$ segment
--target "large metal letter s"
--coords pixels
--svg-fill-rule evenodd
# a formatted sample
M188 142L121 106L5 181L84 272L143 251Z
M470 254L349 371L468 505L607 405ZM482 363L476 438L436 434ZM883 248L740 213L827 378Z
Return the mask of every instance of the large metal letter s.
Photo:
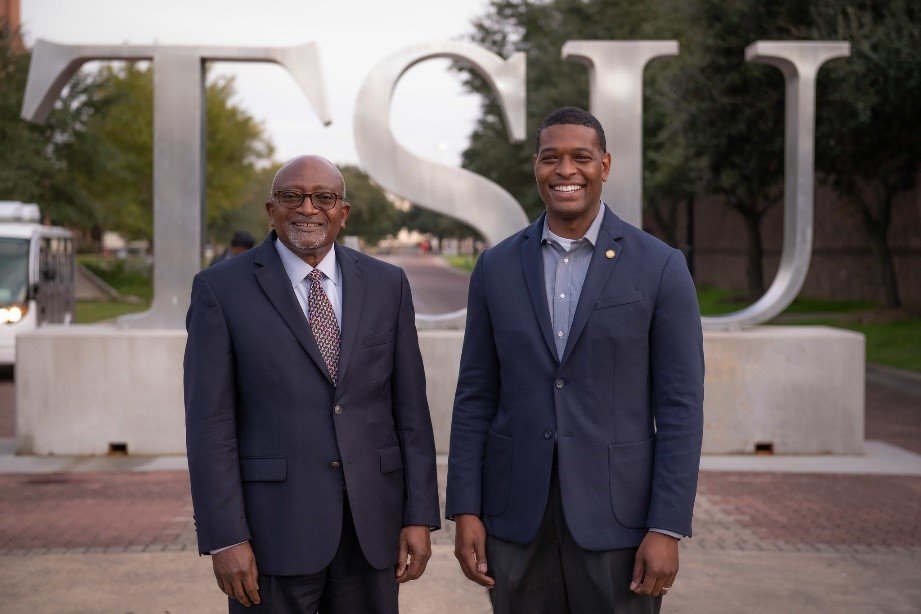
M183 329L192 277L201 269L204 202L204 160L203 63L208 60L227 61L276 62L290 71L325 124L330 124L317 48L313 43L286 48L105 45L65 45L38 40L33 50L21 115L26 120L39 123L44 122L63 88L83 63L93 60L152 60L154 88L153 225L154 262L153 281L154 296L150 310L141 314L121 317L118 324L131 328Z
M786 86L785 93L784 231L781 258L777 273L769 289L758 301L743 309L726 315L701 318L703 326L709 329L738 329L752 326L766 322L783 312L795 299L803 285L811 261L813 234L814 166L815 90L817 72L824 63L832 59L850 56L850 43L831 41L758 41L745 48L745 60L776 66L783 74Z
M398 81L414 65L435 58L448 58L468 64L488 81L498 96L511 140L517 142L524 140L526 119L525 102L525 55L518 52L507 60L480 47L465 43L446 42L411 47L391 55L375 67L364 82L357 99L354 123L356 148L364 170L382 187L419 205L470 224L492 245L524 227L528 221L524 211L512 195L495 183L467 170L442 165L413 154L399 144L390 131L390 102ZM439 327L463 325L463 310L449 314L417 316L420 326Z

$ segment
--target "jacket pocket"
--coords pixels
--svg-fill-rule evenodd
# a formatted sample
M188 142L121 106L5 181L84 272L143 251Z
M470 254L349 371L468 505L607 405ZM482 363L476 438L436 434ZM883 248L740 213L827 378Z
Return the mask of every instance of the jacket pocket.
M617 307L642 301L643 297L643 291L635 288L634 290L620 293L610 296L603 296L598 299L595 305L595 309L603 309Z
M484 515L499 516L504 512L508 504L510 489L512 458L512 438L496 433L491 429L487 431L483 472L482 510Z
M629 444L608 446L609 458L609 476L610 498L613 515L619 524L627 528L645 529L651 496L655 446L655 437L648 440Z
M274 457L240 457L240 465L241 479L244 481L284 481L286 478L286 459Z
M385 344L393 342L395 337L395 331L388 331L386 332L363 336L363 343L365 347L371 347Z
M403 469L403 461L400 447L398 446L388 448L379 450L380 464L380 472L383 474L395 472Z

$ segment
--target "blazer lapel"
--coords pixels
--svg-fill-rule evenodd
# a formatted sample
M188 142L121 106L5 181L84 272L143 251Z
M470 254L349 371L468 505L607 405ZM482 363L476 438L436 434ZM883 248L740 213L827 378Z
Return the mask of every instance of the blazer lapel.
M616 240L622 237L621 220L605 205L604 216L580 296L561 363L565 363L578 340L591 314L598 296L621 257L621 246ZM613 250L614 256L610 259L606 254Z
M358 264L355 254L335 244L336 255L342 276L343 289L340 352L338 380L339 384L343 382L350 358L358 333L358 328L362 307L362 302L365 284L362 270Z
M559 363L555 343L552 336L549 308L547 301L543 262L541 251L541 237L545 212L530 226L525 235L521 248L521 255L522 265L534 312L548 349L555 360Z
M255 275L258 282L274 307L290 329L304 349L317 365L330 383L333 383L312 331L296 297L289 278L274 245L274 241L277 236L274 229L265 241L256 249L255 260Z

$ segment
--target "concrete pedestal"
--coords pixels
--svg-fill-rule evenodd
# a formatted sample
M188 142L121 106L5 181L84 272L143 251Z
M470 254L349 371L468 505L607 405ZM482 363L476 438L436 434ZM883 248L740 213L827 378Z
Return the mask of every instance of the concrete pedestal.
M862 334L829 327L783 326L763 326L739 332L705 332L704 347L706 364L703 451L707 454L753 454L758 446L769 449L775 454L863 454L865 395L865 342ZM448 452L450 422L464 331L426 331L420 334L420 344L425 361L429 400L438 452Z
M182 366L186 335L183 330L121 330L112 325L73 325L69 326L46 326L17 338L16 395L18 453L44 455L100 455L110 452L110 444L127 444L127 453L143 455L185 454Z
M865 340L862 334L829 327L783 326L762 326L740 332L706 332L704 339L706 368L704 413L705 417L703 448L709 454L753 453L757 444L769 444L774 454L863 454L865 402Z
M182 360L186 334L182 331L121 330L111 326L74 326L64 327L50 326L18 337L16 375L18 452L22 454L55 455L97 455L109 453L110 445L126 444L129 454L153 455L185 453L182 389ZM826 327L784 327L766 326L740 332L714 332L705 334L706 363L704 453L753 453L757 445L770 446L775 454L862 454L864 423L864 337L859 334ZM426 367L429 400L438 453L448 452L451 415L463 337L463 331L434 330L420 332L420 344Z

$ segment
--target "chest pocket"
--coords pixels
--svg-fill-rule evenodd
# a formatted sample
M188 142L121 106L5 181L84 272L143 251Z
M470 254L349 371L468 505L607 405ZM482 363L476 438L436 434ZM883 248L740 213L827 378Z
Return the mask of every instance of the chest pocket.
M373 381L380 383L385 383L391 377L393 366L393 349L396 330L383 332L364 336L362 340L364 346L372 363L372 368L370 372L373 374Z
M600 297L596 302L595 309L598 310L618 307L639 302L643 300L643 294L642 290L636 289Z
M395 331L389 331L385 332L363 336L363 343L365 347L373 347L390 343L393 343L395 336Z

